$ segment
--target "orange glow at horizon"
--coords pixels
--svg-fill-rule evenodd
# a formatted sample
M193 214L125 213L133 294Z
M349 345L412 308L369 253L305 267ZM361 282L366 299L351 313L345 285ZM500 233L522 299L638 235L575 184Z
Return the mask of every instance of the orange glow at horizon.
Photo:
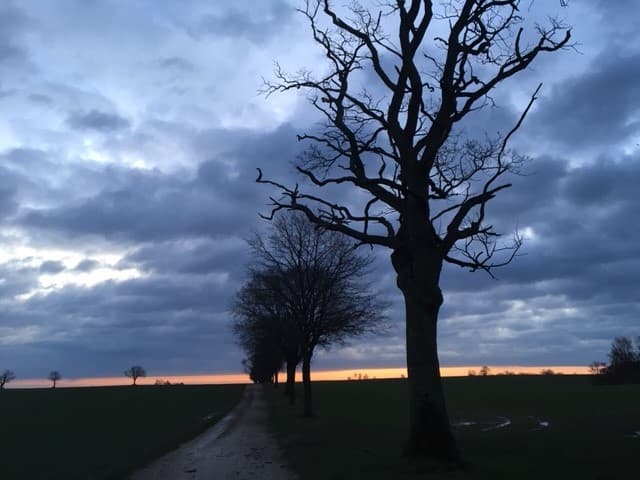
M360 375L369 379L382 379L407 377L407 368L353 368L351 369L327 370L311 371L312 380L325 381L355 379ZM137 385L153 385L159 379L168 381L172 383L183 383L187 385L224 384L237 384L250 383L248 375L240 373L227 374L175 375L143 377L137 380ZM491 376L509 371L518 374L540 374L543 369L550 369L559 374L590 374L589 368L585 366L495 366L489 365ZM91 378L61 379L56 385L61 388L72 387L126 386L132 383L131 379L124 377L97 377ZM51 382L45 379L16 379L4 388L45 388L51 386ZM456 367L441 367L441 376L446 377L467 376L469 371L474 370L477 375L481 366L458 366ZM284 380L286 374L280 373L280 381ZM296 380L301 382L301 377L298 371Z

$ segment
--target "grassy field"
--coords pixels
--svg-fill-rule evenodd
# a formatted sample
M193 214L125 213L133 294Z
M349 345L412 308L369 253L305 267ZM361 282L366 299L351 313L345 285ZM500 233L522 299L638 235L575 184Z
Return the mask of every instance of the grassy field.
M122 478L126 472L173 448L215 422L239 401L243 385L226 385L222 386L153 386L39 389L28 390L9 389L0 391L0 407L2 414L0 429L0 449L3 458L0 474L1 479L99 479Z
M468 471L432 473L427 465L404 461L401 451L407 424L406 408L407 400L405 380L388 380L314 383L315 419L300 418L300 405L290 409L282 397L280 389L268 389L272 425L294 467L304 480L441 478L446 479L640 479L640 439L628 436L640 430L640 385L612 386L593 386L587 376L491 376L444 379L452 422L477 422L472 425L459 425L455 431L465 459L469 464ZM512 421L506 428L490 428L506 420ZM540 422L548 422L546 429Z

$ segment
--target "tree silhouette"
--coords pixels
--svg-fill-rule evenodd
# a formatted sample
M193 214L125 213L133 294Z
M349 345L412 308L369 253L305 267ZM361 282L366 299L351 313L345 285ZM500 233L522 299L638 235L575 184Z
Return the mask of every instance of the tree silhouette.
M57 371L51 371L48 376L48 378L51 382L52 380L52 388L56 389L56 383L62 378L60 373Z
M611 366L618 366L631 363L640 360L640 355L635 350L631 338L619 336L621 337L615 337L610 348L609 359Z
M287 363L287 380L285 393L293 404L295 399L294 383L295 379L295 370L300 358L298 342L284 306L277 296L277 289L272 287L277 280L277 272L263 271L252 269L247 281L237 293L232 308L235 318L232 328L237 341L247 354L244 365L252 380L256 382L269 381L276 376L283 364Z
M140 366L133 366L129 369L125 370L124 375L127 377L132 378L133 383L131 384L135 386L138 378L142 377L146 377L146 372L144 368Z
M5 384L10 382L16 378L15 374L13 371L6 369L8 370L6 370L0 374L0 389L4 389Z
M612 343L609 354L609 365L605 368L601 370L602 374L598 380L610 383L640 383L640 337L637 342L637 349L634 349L633 343L631 339L627 337L615 337Z
M304 416L312 416L311 361L316 347L325 348L367 331L372 331L379 326L386 303L376 296L366 278L372 258L358 254L349 240L341 234L316 227L300 213L277 217L272 226L271 233L266 241L257 235L250 243L253 254L253 264L247 284L240 291L234 304L236 336L256 336L279 351L287 363L287 384L292 386L296 362L302 361Z
M510 261L522 242L516 233L512 243L496 244L497 233L486 219L488 202L511 185L503 179L525 160L507 148L510 137L520 128L536 97L538 87L511 130L488 139L463 138L461 123L470 113L492 104L491 91L505 80L526 69L542 52L554 52L568 45L571 32L553 18L547 26L536 25L533 32L526 32L517 0L478 0L442 1L437 12L430 0L385 1L378 11L370 11L355 3L346 16L341 16L328 0L308 0L301 13L308 19L313 37L327 60L330 70L317 77L306 69L291 75L276 66L276 81L266 83L265 94L303 89L324 121L318 130L297 136L310 146L297 164L297 170L305 179L306 191L264 177L259 168L257 182L277 187L280 195L272 197L271 218L281 210L300 210L316 225L351 236L359 242L391 249L391 260L405 304L410 427L406 453L456 463L461 459L450 426L439 371L436 336L438 313L443 301L439 278L444 263L487 272ZM395 19L393 36L383 30Z

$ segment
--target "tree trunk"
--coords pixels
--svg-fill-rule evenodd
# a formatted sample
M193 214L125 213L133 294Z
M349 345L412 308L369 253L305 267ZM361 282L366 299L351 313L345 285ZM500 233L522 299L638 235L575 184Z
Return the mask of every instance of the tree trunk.
M291 360L287 360L286 365L286 377L285 396L288 396L290 406L295 404L295 377L297 362Z
M310 366L311 362L312 352L304 353L302 367L303 389L304 404L303 411L303 415L305 418L309 418L313 416L312 403L312 392L311 383Z
M409 433L405 453L411 457L431 458L446 464L459 464L460 458L455 439L452 433L447 411L440 374L437 347L437 324L439 309L443 301L442 293L439 287L439 279L442 266L442 259L438 251L424 246L425 242L414 242L414 248L397 249L392 255L392 262L397 275L397 284L404 296L406 320L406 348L409 396Z
M279 373L276 369L276 373L275 371L273 378L274 387L278 388L278 377Z

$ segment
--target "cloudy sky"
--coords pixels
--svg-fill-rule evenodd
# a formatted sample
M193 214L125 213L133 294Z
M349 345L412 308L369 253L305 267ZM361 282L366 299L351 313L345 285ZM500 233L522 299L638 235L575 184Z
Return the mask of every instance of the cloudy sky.
M272 78L274 60L292 72L304 67L322 72L322 53L312 44L304 19L293 10L298 0L171 1L3 0L0 4L0 332L0 369L11 368L21 378L41 377L55 367L67 377L113 376L132 364L143 364L152 375L239 372L242 355L230 335L228 305L242 278L248 252L243 240L251 230L266 228L257 212L266 212L270 189L254 183L256 167L261 167L273 177L295 182L291 164L301 148L294 135L313 128L317 119L302 95L260 96L262 78ZM451 267L442 274L445 297L440 330L441 359L444 365L582 365L604 358L614 335L640 335L640 216L637 206L640 164L640 37L635 20L640 0L573 0L562 10L556 1L522 2L525 15L560 14L572 26L577 48L543 58L530 70L495 94L499 107L479 113L469 124L469 131L504 129L517 117L537 83L545 82L539 100L513 144L531 157L524 176L516 178L513 188L495 200L488 215L506 234L517 227L527 237L519 258L492 278ZM316 368L402 367L404 363L402 308L386 250L377 251L375 284L392 300L390 333L383 338L369 338L318 356Z

